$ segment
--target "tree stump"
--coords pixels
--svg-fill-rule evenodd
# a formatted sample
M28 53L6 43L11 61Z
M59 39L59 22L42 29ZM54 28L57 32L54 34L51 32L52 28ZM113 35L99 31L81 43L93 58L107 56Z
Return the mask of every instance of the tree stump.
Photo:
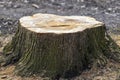
M39 13L32 16L29 16L23 17L19 20L19 24L18 29L15 35L12 40L9 44L5 46L4 50L4 54L6 58L6 65L12 63L16 63L16 70L19 75L27 76L30 75L34 74L38 74L41 76L46 76L55 78L60 77L71 77L81 73L84 69L91 67L94 64L100 65L104 66L107 62L110 49L108 45L108 39L105 26L102 22L96 21L94 18L82 16L61 16L50 14L43 14Z

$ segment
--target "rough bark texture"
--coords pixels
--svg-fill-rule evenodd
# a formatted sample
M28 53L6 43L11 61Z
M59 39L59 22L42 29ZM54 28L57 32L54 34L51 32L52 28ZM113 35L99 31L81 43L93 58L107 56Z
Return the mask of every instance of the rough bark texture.
M115 55L115 57L114 58L119 61L120 61L120 57L116 57L116 55L111 53L110 43L112 42L106 32L105 25L103 25L91 28L88 28L82 31L78 31L73 33L64 33L60 34L50 33L37 33L28 29L24 27L20 24L16 33L12 40L4 49L4 54L6 58L6 65L17 62L16 64L17 64L16 70L17 74L24 76L26 76L34 74L38 74L41 76L46 76L54 78L61 77L70 77L75 76L79 74L85 69L90 67L95 64L96 64L99 66L103 66L108 63L107 62L111 55ZM116 44L115 46L118 48ZM119 55L118 53L117 56Z

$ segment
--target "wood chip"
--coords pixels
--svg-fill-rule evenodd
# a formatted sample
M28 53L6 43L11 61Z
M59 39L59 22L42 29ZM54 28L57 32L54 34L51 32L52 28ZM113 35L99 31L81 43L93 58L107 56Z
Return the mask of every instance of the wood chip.
M3 79L7 78L7 75L3 75L2 77L1 75L1 79Z
M33 7L38 8L40 7L36 4L32 4Z

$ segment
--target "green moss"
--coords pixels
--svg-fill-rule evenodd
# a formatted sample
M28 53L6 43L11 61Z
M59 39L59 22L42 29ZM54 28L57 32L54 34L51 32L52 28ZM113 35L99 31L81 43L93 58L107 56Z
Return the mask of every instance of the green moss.
M12 54L12 46L10 41L4 48L3 51L4 55L8 55Z

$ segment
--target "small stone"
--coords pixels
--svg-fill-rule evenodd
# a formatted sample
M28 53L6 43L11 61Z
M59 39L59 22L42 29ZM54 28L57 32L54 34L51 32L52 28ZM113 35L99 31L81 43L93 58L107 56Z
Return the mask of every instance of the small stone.
M55 2L55 0L51 0L51 2Z
M59 3L62 5L60 6L65 6L67 4L63 3Z
M18 5L14 5L13 7L16 8L20 8L22 6Z
M98 10L98 7L92 7L91 10L95 10L94 11Z
M81 0L81 2L84 2L84 0Z
M110 13L106 12L104 13L108 15Z
M111 9L113 8L108 8L109 11L113 10Z
M87 6L83 5L82 4L81 8L85 8Z
M12 3L12 1L8 2L9 5L13 4Z
M80 0L77 0L77 2L80 2Z
M30 2L28 0L24 0L25 4L26 3Z
M0 2L0 4L4 4L6 2Z
M4 7L4 5L0 5L0 7Z

